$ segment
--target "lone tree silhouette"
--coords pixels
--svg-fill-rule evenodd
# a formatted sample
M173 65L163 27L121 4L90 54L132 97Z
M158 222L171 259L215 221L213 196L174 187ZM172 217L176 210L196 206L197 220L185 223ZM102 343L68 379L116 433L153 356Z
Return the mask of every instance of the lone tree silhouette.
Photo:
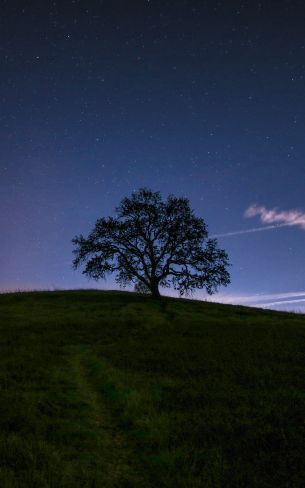
M123 287L131 283L136 284L136 289L149 290L154 297L160 297L159 287L174 287L181 295L187 295L198 289L206 289L207 293L212 294L217 291L220 285L227 286L230 282L230 276L227 270L228 262L228 254L222 249L218 249L216 239L208 239L208 233L204 220L195 216L189 205L188 199L169 195L166 201L162 200L160 192L154 192L146 188L141 188L130 196L124 198L116 210L116 218L111 217L98 219L91 233L85 239L82 234L71 241L75 244L73 265L75 269L85 263L83 274L97 280L104 277L109 273L116 273L116 281Z

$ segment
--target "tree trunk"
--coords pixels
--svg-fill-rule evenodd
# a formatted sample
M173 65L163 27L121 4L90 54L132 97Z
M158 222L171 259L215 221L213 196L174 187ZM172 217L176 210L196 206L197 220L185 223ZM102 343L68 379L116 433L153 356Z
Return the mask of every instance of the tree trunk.
M161 296L159 291L158 282L153 282L151 285L151 292L153 297L155 298L159 298Z

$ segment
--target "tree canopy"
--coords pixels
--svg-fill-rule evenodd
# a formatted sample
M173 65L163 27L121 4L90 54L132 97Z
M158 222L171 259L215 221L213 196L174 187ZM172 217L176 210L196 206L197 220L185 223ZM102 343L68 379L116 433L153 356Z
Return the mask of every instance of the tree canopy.
M166 201L162 200L161 194L146 188L141 188L129 197L125 197L116 209L116 217L103 217L97 220L93 229L86 238L82 235L76 236L72 241L75 246L73 264L75 269L84 264L83 274L95 279L105 278L107 274L115 273L115 279L122 287L134 283L137 290L149 290L154 297L160 296L159 287L172 287L179 291L180 295L187 295L198 289L205 289L209 295L216 292L221 285L226 286L230 283L230 276L227 270L229 265L227 252L217 247L217 240L208 238L208 231L203 219L195 216L187 198L169 195Z

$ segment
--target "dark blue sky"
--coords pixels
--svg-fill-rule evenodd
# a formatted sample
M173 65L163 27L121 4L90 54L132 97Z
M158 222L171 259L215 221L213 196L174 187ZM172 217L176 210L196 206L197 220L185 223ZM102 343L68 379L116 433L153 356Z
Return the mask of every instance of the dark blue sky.
M122 198L141 186L188 197L197 214L204 218L212 235L272 226L267 230L219 237L219 245L228 251L231 263L232 284L214 298L245 303L272 303L305 298L305 29L305 6L303 1L146 1L56 1L32 2L7 0L2 3L0 26L1 93L0 128L0 226L0 290L18 289L96 287L78 272L72 270L72 236L90 231L98 217L110 215ZM303 301L270 305L301 310ZM253 204L261 208L246 218L245 211ZM101 287L114 287L111 278Z

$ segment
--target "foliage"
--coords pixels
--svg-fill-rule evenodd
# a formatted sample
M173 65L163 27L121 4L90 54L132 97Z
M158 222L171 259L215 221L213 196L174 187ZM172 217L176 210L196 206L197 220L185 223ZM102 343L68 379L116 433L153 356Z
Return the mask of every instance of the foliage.
M143 283L142 289L149 289L154 296L159 296L159 286L168 287L172 285L182 295L186 295L198 289L205 289L211 295L222 285L227 286L230 282L228 268L228 256L224 250L217 248L217 239L208 239L208 233L204 220L195 216L186 198L180 198L170 195L164 203L160 194L144 188L123 199L116 211L117 217L99 218L87 239L81 235L73 238L75 258L73 262L75 268L85 263L84 274L95 279L104 278L109 273L116 273L116 281L123 287L130 283Z
M150 290L149 289L145 284L145 283L139 281L135 284L134 289L134 290L136 293L145 294L150 294Z

